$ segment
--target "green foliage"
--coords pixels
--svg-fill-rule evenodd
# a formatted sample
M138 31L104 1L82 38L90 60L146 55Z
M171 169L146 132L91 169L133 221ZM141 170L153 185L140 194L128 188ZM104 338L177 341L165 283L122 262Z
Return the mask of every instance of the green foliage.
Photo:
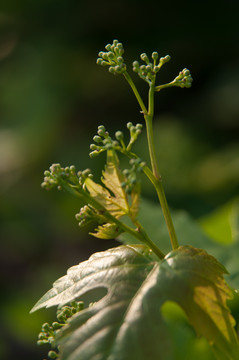
M68 325L59 331L56 342L61 345L61 358L74 360L81 359L90 359L97 355L99 359L158 359L174 359L173 345L168 332L167 326L161 315L160 308L168 299L180 305L187 315L199 335L204 335L212 344L222 359L233 358L233 348L230 344L236 344L236 334L233 328L234 322L225 301L233 295L223 279L224 267L204 251L187 246L182 247L170 253L160 262L154 261L150 254L150 249L142 245L134 246L122 246L92 255L88 260L68 270L67 275L58 280L50 291L35 305L34 310L55 305L62 306L76 298L84 298L84 294L99 286L107 288L107 295L93 306L77 314L69 320ZM92 338L92 347L88 346L88 338Z
M122 56L124 52L123 45L116 40L105 47L108 52L100 52L97 64L109 67L109 71L114 74L123 75L128 82L140 106L145 120L150 161L150 167L131 150L142 129L142 124L127 123L131 139L126 147L123 133L117 130L113 140L103 125L99 126L97 134L93 139L95 143L90 145L91 158L106 151L107 159L105 168L102 172L101 185L95 182L89 169L77 173L74 166L64 168L59 164L54 164L46 173L42 187L49 189L56 187L60 190L65 190L78 197L84 205L76 216L80 226L97 223L97 227L91 235L104 239L120 238L125 244L116 248L94 254L86 261L69 269L66 275L55 282L52 287L37 303L31 311L55 305L59 306L58 320L64 322L53 326L44 323L39 342L48 342L59 348L59 355L51 350L47 356L64 360L134 360L142 359L169 360L179 359L183 352L190 354L187 350L180 351L174 339L175 329L165 315L165 306L168 302L176 304L198 336L203 336L208 342L218 360L237 360L239 351L238 339L234 328L236 323L230 312L227 301L233 299L233 291L223 279L227 272L224 266L197 243L197 238L202 246L204 236L188 218L175 215L175 229L164 191L156 157L152 124L154 112L154 93L170 86L186 88L191 87L192 79L189 70L185 69L170 83L156 86L156 76L162 65L170 60L169 56L158 59L158 53L152 52L152 64L145 52L140 57L147 65L140 65L136 60L133 64L133 70L150 85L147 108L128 72ZM139 172L143 172L154 187L161 205L160 213L153 206L142 203L143 209L139 214L140 194ZM98 300L79 312L67 305L73 301L92 299L94 293L98 293ZM131 169L121 170L118 153L122 154L130 160ZM221 246L212 246L212 254L216 253L220 254Z

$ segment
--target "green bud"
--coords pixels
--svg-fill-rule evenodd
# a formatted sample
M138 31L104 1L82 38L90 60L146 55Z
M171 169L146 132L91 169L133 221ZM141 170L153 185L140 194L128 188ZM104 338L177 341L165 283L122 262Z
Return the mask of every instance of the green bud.
M38 339L40 340L47 339L46 333L45 332L41 332L40 334L39 332Z
M56 359L58 356L58 355L54 350L53 352L52 350L48 352L48 357L52 359Z
M108 51L112 51L112 47L111 44L107 44L105 47L106 50Z
M98 135L100 130L101 131L103 135L104 133L105 135L105 129L104 125L99 125L98 128Z
M78 311L85 309L84 308L84 302L83 301L79 301L77 304L77 307Z
M44 332L48 332L52 330L51 325L50 327L49 323L44 323L42 326L42 331Z
M53 322L52 324L53 330L57 330L61 328L62 326L63 325L57 322Z
M149 63L149 59L146 53L142 53L140 56L141 59L148 64Z
M63 322L67 321L66 320L66 319L62 313L60 312L57 316L58 321Z
M122 132L121 131L117 131L115 134L116 139L120 141L121 140L123 140L124 136Z
M37 345L41 346L42 345L50 343L47 341L49 340L38 340L37 343Z
M121 57L124 53L124 49L123 48L119 48L118 52Z
M62 169L61 170L61 165L59 164L52 164L52 167L51 165L50 170L52 174L56 174L60 172Z
M157 52L153 52L152 54L152 58L155 62L157 60L159 55L158 54Z
M97 150L98 148L99 147L95 144L90 144L90 149L93 150Z
M102 138L99 136L95 135L93 138L93 140L97 143L98 143L102 142Z
M166 57L161 57L160 60L160 62L164 64L165 63L169 61L170 61L171 57L168 55L164 56Z
M96 151L93 151L90 153L89 154L90 157L93 158L97 156L98 154L99 156L99 152L95 150Z
M113 59L114 61L115 56L113 52L111 51L107 53L107 58L112 61Z
M102 65L103 60L101 58L97 58L96 64L101 65Z
M117 47L118 43L118 40L114 39L116 40L113 40L113 45L111 46L116 47Z
M130 130L133 125L132 122L128 122L127 124L127 128Z

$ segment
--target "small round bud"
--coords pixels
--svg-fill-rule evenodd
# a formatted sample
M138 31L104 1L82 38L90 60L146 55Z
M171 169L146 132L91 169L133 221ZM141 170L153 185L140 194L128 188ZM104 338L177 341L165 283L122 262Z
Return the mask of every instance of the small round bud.
M57 330L61 328L63 326L57 322L53 322L52 324L53 330Z
M44 176L47 177L51 175L50 171L46 170L45 172L44 170Z
M124 53L124 49L123 48L120 48L119 47L118 52L121 57Z
M39 340L43 340L47 339L46 333L45 332L41 332L40 334L39 332L38 338Z
M48 357L52 359L56 359L58 356L58 355L54 350L53 352L52 350L48 352Z
M110 66L109 68L109 72L115 75L115 70L113 66Z
M96 144L90 144L90 149L93 150L97 150L98 148Z
M142 53L140 56L141 59L148 64L149 62L149 61L148 57L146 53Z
M152 54L152 58L155 62L157 60L159 55L158 54L157 52L153 52Z
M107 58L112 61L113 59L114 61L114 57L115 57L113 52L111 51L107 53Z
M123 140L124 136L122 132L121 131L117 131L115 134L116 139L120 141L121 140Z
M100 143L102 140L103 139L99 136L95 135L93 138L93 139L96 143Z
M96 62L96 64L101 65L102 65L103 60L100 58L98 58Z
M42 346L40 345L48 344L48 340L38 340L37 343L37 345Z
M85 309L84 308L84 302L83 301L79 301L77 304L77 307L78 311Z
M118 58L117 56L117 62L120 64L122 64L124 60L123 57L119 56Z
M98 134L99 132L100 130L104 135L105 131L105 127L103 125L99 125L101 126L98 126Z
M105 47L106 50L108 51L112 51L112 47L111 44L107 44Z
M90 157L92 158L96 157L99 153L99 152L95 150L96 151L93 151L90 153L89 154Z
M58 321L63 322L67 321L66 320L66 319L62 313L61 311L57 316Z
M133 125L132 122L128 122L127 124L127 128L130 130Z
M44 323L42 326L42 331L44 332L48 332L52 330L52 329L49 324L50 323Z

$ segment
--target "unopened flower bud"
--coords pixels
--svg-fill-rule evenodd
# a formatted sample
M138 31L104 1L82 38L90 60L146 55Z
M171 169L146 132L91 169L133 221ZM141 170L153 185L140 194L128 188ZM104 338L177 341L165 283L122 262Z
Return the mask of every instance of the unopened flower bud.
M111 44L107 44L105 47L106 50L108 51L112 51L112 47Z
M140 56L141 59L148 64L149 63L149 59L146 53L142 53Z
M52 350L48 352L48 357L52 359L56 359L58 356L58 355L54 350L53 352Z
M95 135L93 138L93 140L97 143L98 143L102 142L102 138L99 136Z
M115 134L116 139L120 141L121 140L123 140L124 136L122 132L121 131L117 131Z
M152 54L152 58L155 62L158 58L158 53L157 52L153 52Z

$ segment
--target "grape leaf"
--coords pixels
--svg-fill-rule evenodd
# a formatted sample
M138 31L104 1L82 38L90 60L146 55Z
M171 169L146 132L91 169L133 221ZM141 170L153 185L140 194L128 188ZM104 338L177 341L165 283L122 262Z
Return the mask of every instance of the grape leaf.
M91 196L96 200L107 210L115 217L118 218L129 213L129 206L127 197L125 192L121 185L123 181L123 176L118 168L116 160L114 162L114 152L112 151L108 151L107 158L107 163L104 170L102 174L102 183L106 186L104 187L96 183L90 178L86 178L85 183L84 183Z
M184 311L198 334L206 337L209 343L213 345L219 359L237 359L238 344L234 326L234 321L225 302L232 297L231 291L223 279L224 267L213 257L209 255L203 250L194 248L190 246L183 246L171 252L161 261L154 261L148 248L143 245L128 245L111 249L104 252L94 254L86 261L69 269L66 275L55 282L52 289L44 295L34 307L32 311L55 305L61 306L77 298L84 300L84 295L97 288L106 288L108 292L101 300L72 317L67 326L61 329L58 334L58 342L61 346L60 360L88 360L92 359L103 360L175 360L173 345L165 322L160 311L161 306L167 301L176 302Z
M236 200L226 206L229 212L227 228L229 228L232 238L230 239L225 239L225 244L216 241L209 237L211 234L216 240L217 234L217 229L215 232L215 219L213 215L212 219L212 223L210 227L210 234L207 234L199 225L196 221L192 219L188 213L184 211L172 211L172 216L178 240L180 245L191 245L198 248L202 248L215 257L225 266L229 273L226 275L227 281L231 287L239 290L239 269L238 265L239 243L239 207L238 200ZM162 210L157 205L150 201L141 199L141 208L138 217L139 220L150 237L159 248L165 253L170 251L168 231L163 217ZM132 244L137 243L137 239L133 239L128 234L124 233L119 236L119 240L123 243ZM208 215L209 218L208 222L210 221L211 215ZM204 218L202 223L205 223L206 218ZM218 222L222 221L220 217L217 221ZM227 232L223 229L225 236Z

